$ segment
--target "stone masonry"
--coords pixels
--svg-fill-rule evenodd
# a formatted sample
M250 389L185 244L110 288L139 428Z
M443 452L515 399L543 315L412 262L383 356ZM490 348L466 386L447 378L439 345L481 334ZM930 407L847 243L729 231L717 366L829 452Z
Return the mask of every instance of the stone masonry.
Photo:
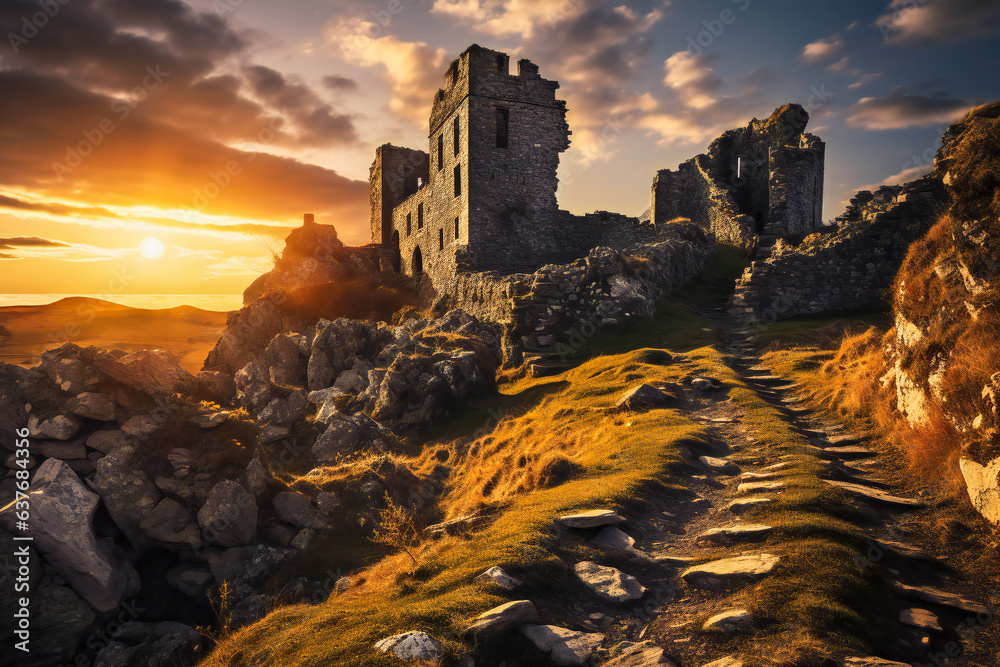
M778 238L807 235L822 226L822 214L825 144L818 137L804 132L809 116L802 106L790 104L778 109L766 120L753 119L746 127L728 131L711 143L708 153L699 155L680 165L678 170L660 170L653 181L651 210L652 222L656 224L680 217L688 218L713 233L719 242L740 246L749 250L759 243L766 246Z

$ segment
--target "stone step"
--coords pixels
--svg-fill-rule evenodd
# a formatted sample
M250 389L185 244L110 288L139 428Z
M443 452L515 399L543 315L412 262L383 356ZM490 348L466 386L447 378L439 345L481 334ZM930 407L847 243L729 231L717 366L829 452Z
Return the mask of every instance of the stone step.
M760 491L777 491L785 488L786 484L783 482L769 482L764 481L760 482L751 482L738 484L737 492L743 494L752 493Z
M821 452L826 456L847 460L864 459L874 457L875 453L865 447L857 446L844 446L842 447L829 447L821 448Z
M572 369L575 365L566 363L546 363L542 364L531 364L529 368L529 373L532 378L537 378L550 377Z
M970 600L966 599L959 595L927 586L910 586L894 580L890 586L896 593L902 596L960 610L969 613L986 615L990 612L985 606Z
M904 498L892 495L882 490L853 483L830 480L823 480L828 484L843 490L853 495L858 496L884 504L892 506L907 508L916 508L923 507L924 503L917 499Z
M563 525L569 528L576 528L580 529L601 527L615 525L622 523L626 519L612 510L604 509L597 509L575 514L562 516L557 520Z
M746 555L714 561L689 568L680 575L682 580L692 587L715 591L725 590L750 583L770 574L780 561L780 557L772 554L763 553L754 555Z
M784 473L778 471L773 472L745 472L740 475L740 479L747 480L771 480L784 477Z
M729 503L727 510L734 514L741 515L752 508L766 505L773 502L773 499L765 497L754 497L750 498L738 499Z
M780 386L794 384L794 382L782 377L774 375L752 375L742 378L747 382L774 387L775 386Z
M773 527L762 524L735 525L711 529L700 534L696 539L696 543L729 544L762 539L773 531Z

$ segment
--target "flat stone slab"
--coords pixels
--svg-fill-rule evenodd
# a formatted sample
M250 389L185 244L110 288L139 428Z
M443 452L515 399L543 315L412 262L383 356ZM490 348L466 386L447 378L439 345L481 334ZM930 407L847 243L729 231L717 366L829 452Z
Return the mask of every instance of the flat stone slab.
M385 653L391 652L398 658L402 660L418 660L431 661L435 660L443 655L441 648L433 638L423 632L415 631L397 635L383 639L375 644L375 648Z
M899 555L912 559L925 561L935 563L939 561L936 558L928 554L921 549L912 545L886 540L876 540L877 544L884 550L892 551Z
M727 656L701 666L702 667L744 667L744 662L734 656Z
M786 469L795 465L795 461L787 461L783 462L769 465L763 468L763 470L770 471L774 471Z
M749 472L745 472L740 475L740 479L749 480L766 480L780 478L784 477L783 473L779 472L769 472L765 473Z
M922 501L915 499L904 498L892 495L879 489L848 482L843 482L832 480L823 480L830 485L839 488L852 494L884 504L894 506L908 508L917 508L925 505Z
M574 565L574 571L579 579L592 591L601 598L611 603L623 603L641 598L646 589L635 578L612 567L602 566L589 561L584 561Z
M754 375L743 378L748 382L770 386L778 386L794 384L793 381L774 375Z
M752 482L742 483L738 485L737 490L738 493L754 493L760 491L774 491L784 489L787 485L783 482L777 482L759 481L757 482Z
M876 657L852 657L844 659L844 667L911 667L909 663L905 663L887 660Z
M569 667L585 664L604 640L604 635L595 633L590 634L578 632L556 626L527 624L519 628L519 632L535 645L542 652L547 654L550 660L556 665Z
M753 623L753 618L747 610L743 609L734 609L720 613L709 618L704 624L702 629L707 632L722 634L735 634L749 631Z
M837 447L829 447L821 448L821 452L825 455L842 459L850 460L870 458L876 455L870 449L860 446L839 446Z
M890 584L896 592L904 596L948 607L975 614L988 614L989 610L985 606L962 597L956 594L944 591L927 586L911 586L895 581Z
M489 610L481 615L467 628L466 633L475 643L488 643L499 639L519 626L529 623L534 623L538 621L537 611L533 603L528 600L521 600L507 603Z
M839 435L827 435L827 441L833 446L841 446L861 443L863 439L859 436L851 434L841 434Z
M602 666L604 667L672 667L673 663L666 659L663 654L663 649L650 642L646 641L641 643L622 642L613 648L611 652L611 659Z
M934 613L928 610L919 608L910 608L900 612L900 623L913 627L940 632L943 631L938 618Z
M773 499L765 497L754 497L749 498L734 500L726 507L731 513L740 515L753 508L762 506L767 504L773 502Z
M749 541L757 539L761 539L773 531L771 526L760 524L749 524L745 525L736 525L711 529L700 534L697 538L697 542L707 542L717 544L729 544L742 541Z
M733 462L728 459L706 456L700 456L698 460L704 465L713 471L720 474L731 475L738 473L740 469Z
M696 588L718 591L752 582L765 576L772 572L780 560L778 556L765 553L753 555L748 555L714 561L689 568L681 574L681 578L688 584Z
M612 525L616 525L625 521L624 517L620 516L612 510L602 509L598 509L571 515L564 516L559 518L559 522L565 526L571 528L592 528Z

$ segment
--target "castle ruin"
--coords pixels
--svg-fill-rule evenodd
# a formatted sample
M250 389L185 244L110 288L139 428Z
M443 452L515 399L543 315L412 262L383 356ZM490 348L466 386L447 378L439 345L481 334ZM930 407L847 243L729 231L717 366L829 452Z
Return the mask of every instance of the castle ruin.
M456 276L475 273L529 274L546 265L571 262L602 246L620 249L657 242L666 223L684 217L708 232L717 242L737 245L749 251L778 239L811 233L821 226L825 144L817 137L804 133L809 114L799 105L785 105L766 120L754 120L745 127L727 132L712 143L708 152L683 163L676 171L662 170L654 178L649 220L605 212L578 216L558 208L557 196L559 155L571 145L565 102L557 98L558 82L541 78L538 66L523 58L517 64L517 74L511 73L508 54L472 45L451 64L445 76L445 85L435 96L429 122L428 151L385 145L378 147L370 172L372 243L381 249L385 267L413 276L428 275L438 293L455 295Z

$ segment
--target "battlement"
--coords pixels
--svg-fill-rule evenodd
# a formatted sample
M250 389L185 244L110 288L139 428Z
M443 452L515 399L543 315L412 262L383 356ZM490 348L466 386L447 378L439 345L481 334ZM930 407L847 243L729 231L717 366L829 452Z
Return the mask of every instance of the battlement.
M561 109L565 109L565 102L555 98L559 83L541 78L537 65L526 59L519 60L517 74L510 74L510 59L508 54L484 48L478 45L472 45L451 63L445 75L445 86L436 93L429 122L429 134L433 135L437 129L462 103L468 96L480 96L515 102L522 102Z

